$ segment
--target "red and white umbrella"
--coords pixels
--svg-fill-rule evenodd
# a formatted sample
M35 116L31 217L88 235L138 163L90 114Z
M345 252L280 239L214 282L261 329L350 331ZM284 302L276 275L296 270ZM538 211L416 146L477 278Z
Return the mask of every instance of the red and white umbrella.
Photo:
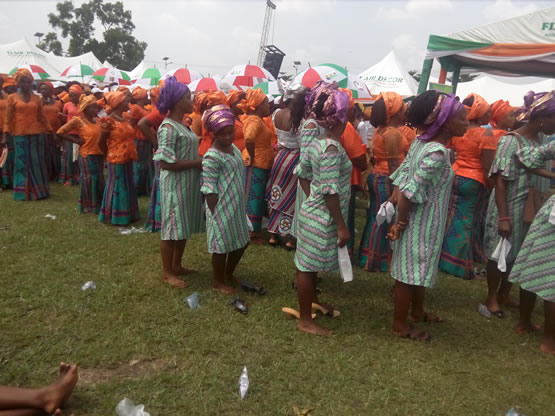
M98 70L93 73L92 78L100 81L106 83L110 83L115 82L121 85L131 85L131 79L127 73L123 71L119 70L115 68L105 67L107 68L102 68Z
M219 83L213 78L202 78L191 82L188 86L192 93L207 91L215 91L220 89Z
M261 82L268 81L275 81L274 77L270 72L263 68L256 65L239 65L234 67L226 74L222 80L223 83L245 90L252 87Z
M177 68L179 69L174 69L167 72L163 77L164 80L172 76L176 77L177 81L188 85L192 82L196 80L200 80L203 76L201 74L193 70L186 68Z
M37 65L23 65L15 67L9 72L10 77L14 75L18 69L20 69L24 68L30 71L32 75L34 80L44 80L50 78L50 76L44 69Z
M61 73L61 77L68 78L81 78L82 81L85 77L89 77L93 75L94 71L90 66L82 64L77 64L71 66L67 68Z

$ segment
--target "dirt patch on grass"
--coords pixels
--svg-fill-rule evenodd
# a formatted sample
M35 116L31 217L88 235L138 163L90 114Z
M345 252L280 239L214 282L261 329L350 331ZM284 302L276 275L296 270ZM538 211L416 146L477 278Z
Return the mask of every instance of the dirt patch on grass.
M114 380L125 380L153 374L157 373L169 367L175 367L176 363L169 360L156 359L147 361L135 360L121 363L118 367L112 368L79 368L79 384L91 385L96 384L102 384Z

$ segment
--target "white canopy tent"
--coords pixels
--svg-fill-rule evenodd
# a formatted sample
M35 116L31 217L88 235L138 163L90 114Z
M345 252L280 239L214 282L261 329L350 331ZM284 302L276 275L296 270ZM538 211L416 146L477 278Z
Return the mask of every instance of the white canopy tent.
M377 95L381 92L390 91L396 92L402 96L410 96L415 95L418 87L418 83L414 79L408 72L398 58L396 53L393 49L382 60L359 75L359 76L366 84L372 95Z

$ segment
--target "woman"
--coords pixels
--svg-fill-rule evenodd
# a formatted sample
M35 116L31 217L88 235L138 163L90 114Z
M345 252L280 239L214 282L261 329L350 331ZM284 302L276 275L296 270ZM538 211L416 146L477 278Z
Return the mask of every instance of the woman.
M220 105L225 103L226 99L225 93L221 91L216 91L214 92L201 93L195 101L194 113L200 116L201 121L205 111L216 105ZM201 141L199 147L199 153L202 157L212 145L212 136L210 132L206 130L204 123L201 122L200 128L201 136L200 134Z
M408 109L407 118L411 126L419 128L422 133L413 144L409 153L402 165L392 176L393 184L399 188L397 195L397 205L398 211L396 223L392 225L388 237L392 242L393 254L391 264L391 274L396 281L394 288L394 309L393 332L403 338L426 341L432 338L427 331L418 331L409 325L409 310L412 306L410 320L417 322L423 321L442 322L438 316L424 311L425 289L434 286L438 273L438 265L447 217L449 199L454 176L451 166L446 146L453 136L463 136L467 128L466 111L464 107L453 94L447 95L434 90L418 95Z
M537 147L542 143L544 136L555 133L555 92L543 93L536 94L531 90L524 98L524 106L518 110L516 120L524 124L519 128L501 138L499 142L497 152L490 171L490 176L495 182L495 187L490 197L486 220L485 238L484 242L487 259L487 270L488 292L485 305L492 314L503 319L505 315L501 307L504 303L510 306L519 305L508 296L512 285L507 279L513 264L521 248L530 224L525 223L525 207L529 193L531 193L533 180L523 166L517 162L515 155L520 150ZM506 265L506 271L502 272L498 270L497 260L492 256L502 238L506 238L511 245L511 249L505 259Z
M243 114L243 111L237 106L241 101L246 98L246 93L242 91L235 90L231 90L228 95L226 100L226 104L231 110L235 117L235 138L233 143L242 153L245 148L245 142L243 130L243 124L240 118Z
M481 145L481 160L485 171L488 172L491 167L497 149L497 145L501 137L507 134L508 131L512 130L515 123L515 109L510 105L508 101L498 100L491 105L491 114L490 123L492 126L491 135L484 136ZM491 187L495 184L487 184Z
M7 158L2 168L0 168L0 187L5 188L11 188L13 184L13 169L14 157L13 138L8 135L6 144L4 146L0 146L0 152L7 151ZM0 138L3 137L7 103L8 96L17 91L17 86L15 81L12 77L6 76L1 78L0 91Z
M439 266L440 270L449 274L468 280L478 278L474 274L474 266L478 263L483 264L483 216L485 212L486 196L486 182L487 172L482 164L481 157L481 146L485 137L491 136L491 131L480 126L488 124L491 112L488 102L477 94L470 94L463 102L467 110L467 118L469 126L464 136L460 137L454 137L451 141L450 147L454 149L456 157L453 167L455 175L453 186L453 196L450 203L447 225Z
M105 187L104 168L107 134L102 134L100 126L96 121L96 118L100 109L96 99L93 95L81 95L79 105L80 116L74 118L59 129L57 133L62 139L79 145L79 154L80 180L79 209L80 213L90 213L99 214ZM71 131L78 131L78 137L67 133Z
M274 155L272 144L273 133L264 122L263 118L269 116L270 108L268 99L261 89L249 89L246 94L246 98L239 104L239 108L247 115L243 120L243 129L246 149L247 183L247 214L253 228L251 235L253 242L261 242L259 235L262 224L262 219L266 211L265 194L268 177L273 163Z
M174 287L183 288L189 285L178 277L195 271L183 267L181 262L187 240L192 234L204 231L204 222L201 202L200 185L200 177L202 161L198 154L199 139L183 122L184 115L192 111L191 93L186 85L178 82L174 77L169 77L166 81L157 104L160 114L169 114L158 130L158 149L153 159L160 162L160 194L162 221L161 240L160 244L163 270L162 277L164 282Z
M407 141L400 130L404 123L405 114L403 100L399 94L392 92L386 92L380 94L373 107L370 117L370 122L375 129L373 139L373 151L375 163L372 172L367 178L370 200L367 212L367 218L360 244L359 265L372 273L376 271L388 272L391 259L391 251L389 243L386 238L387 232L387 224L377 225L376 216L382 204L386 202L392 195L393 187L389 178L398 168L405 157L408 147Z
M127 117L131 125L136 129L135 138L135 143L137 150L138 160L133 163L133 177L138 196L151 194L154 177L154 167L152 159L153 155L153 146L145 137L142 132L137 126L139 121L149 113L145 108L148 98L147 90L141 87L136 87L132 93L133 104L129 105L129 113L127 113Z
M118 91L106 93L105 95L109 117L100 119L102 133L107 135L107 152L106 156L108 175L107 181L104 191L100 212L98 217L101 222L116 225L127 225L138 220L140 216L136 191L133 181L133 163L138 157L134 141L135 131L131 125L124 119L123 114L128 108L130 97L123 92Z
M332 316L338 316L339 312L329 305L322 305L317 298L316 289L317 273L335 271L338 267L338 247L344 247L351 237L346 223L351 190L350 183L352 165L346 153L339 142L346 125L349 106L349 95L337 89L337 83L329 84L320 82L310 92L307 101L311 106L307 109L309 114L305 127L313 129L318 125L325 131L321 136L313 139L307 152L308 157L302 159L302 166L299 170L299 181L306 197L297 217L296 231L298 240L295 259L296 273L295 281L297 288L300 311L300 319L297 325L297 330L316 335L331 335L331 331L320 326L312 320L312 307Z
M13 139L14 151L13 200L37 200L50 197L49 190L45 151L45 133L53 134L43 110L41 98L32 92L33 77L27 69L21 68L15 73L14 77L18 87L18 92L10 95L7 100L4 127L4 133L1 145L7 145L9 134Z
M57 182L67 185L74 185L78 183L79 175L77 157L77 145L68 141L64 141L61 158L60 176ZM78 83L74 83L69 87L68 94L68 101L63 106L63 115L67 124L73 117L79 116L79 110L78 105L80 97L83 93L82 87ZM76 136L78 135L78 131L75 130L68 133Z
M304 115L304 108L306 89L298 91L288 90L284 96L285 107L274 112L272 119L277 134L278 146L278 151L274 160L266 191L266 199L269 209L269 219L268 230L271 235L269 245L278 246L280 242L280 236L286 239L285 247L289 250L295 250L295 241L291 234L297 188L297 177L293 174L299 160L300 150L300 138L298 134L300 125Z
M55 132L61 127L61 116L62 106L61 101L54 99L54 89L52 83L46 81L42 81L37 84L37 90L42 96L43 111L53 131ZM58 178L60 169L60 161L61 155L54 135L46 135L46 157L47 169L49 180L54 180Z

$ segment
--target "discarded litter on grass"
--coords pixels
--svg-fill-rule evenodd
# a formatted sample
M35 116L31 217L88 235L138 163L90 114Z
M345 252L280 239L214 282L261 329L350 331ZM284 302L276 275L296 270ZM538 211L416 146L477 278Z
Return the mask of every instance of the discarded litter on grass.
M145 229L141 228L136 228L132 226L131 228L119 228L119 230L120 234L125 235L133 234L144 233L149 232Z
M200 307L199 300L199 296L198 292L193 292L192 294L188 296L185 300L191 310L194 310Z
M56 216L48 213L49 214L47 214L43 217L48 218L49 218L53 220L56 220Z
M506 415L507 416L525 416L524 414L517 412L514 408L510 408Z
M478 312L483 316L489 319L490 318L492 317L492 314L484 304L479 304L478 308Z
M127 398L125 398L121 401L120 401L116 408L116 414L119 416L150 416L150 414L144 410L144 405L140 404L136 406L134 402Z
M345 283L353 281L353 275L352 266L348 251L347 245L344 246L338 249L338 260L340 272L342 278Z
M239 378L239 387L240 395L241 399L244 399L247 393L249 386L249 379L247 370L246 366L245 366Z
M90 289L92 290L96 290L96 283L95 285L94 281L88 281L81 287L82 291L86 291Z

